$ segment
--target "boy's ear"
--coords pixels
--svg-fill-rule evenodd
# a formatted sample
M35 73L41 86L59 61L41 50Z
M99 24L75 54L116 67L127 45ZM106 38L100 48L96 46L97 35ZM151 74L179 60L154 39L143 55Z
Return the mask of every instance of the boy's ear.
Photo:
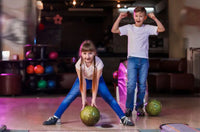
M147 14L144 19L146 20L147 18Z

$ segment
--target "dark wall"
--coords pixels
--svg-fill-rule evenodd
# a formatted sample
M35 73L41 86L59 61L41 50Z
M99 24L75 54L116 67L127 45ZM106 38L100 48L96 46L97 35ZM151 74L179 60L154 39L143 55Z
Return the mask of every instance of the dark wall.
M70 19L64 23L63 24L62 35L61 46L61 50L67 52L77 52L82 41L86 40L84 39L89 39L94 41L95 45L96 44L100 43L103 39L104 29L104 17L98 17L93 16L89 17L75 17Z
M97 47L106 45L108 37L107 38L108 32L107 34L108 30L111 34L110 30L112 25L112 9L105 9L102 11L92 11L88 12L80 11L72 12L68 11L64 12L57 12L62 18L63 16L62 23L60 24L55 24L53 18L56 14L57 13L42 12L42 19L40 24L43 24L44 28L38 28L37 33L37 43L42 44L49 44L56 45L61 53L64 55L62 56L67 56L68 54L72 54L77 53L77 52L82 41L86 40L84 39L89 39L93 41Z

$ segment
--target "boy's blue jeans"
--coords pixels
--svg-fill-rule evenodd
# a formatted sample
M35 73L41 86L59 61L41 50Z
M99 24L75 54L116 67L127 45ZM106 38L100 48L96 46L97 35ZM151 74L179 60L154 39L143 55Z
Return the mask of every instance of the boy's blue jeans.
M120 119L124 116L125 116L125 115L118 104L109 91L102 76L101 76L99 80L98 94L107 102L116 113ZM80 95L79 83L79 79L77 78L68 94L67 95L62 102L57 110L54 115L59 118L61 118L61 117L64 112L73 101L76 97ZM86 84L87 90L92 88L92 80L87 80L86 78Z
M138 89L137 96L136 105L135 109L137 110L139 108L143 108L144 102L143 102L145 94L146 87L146 83L148 72L149 64L149 60L145 58L131 57L129 57L128 60L127 71L128 75L127 92L126 108L132 110L133 112L134 103L134 99L135 93L136 83L138 83Z

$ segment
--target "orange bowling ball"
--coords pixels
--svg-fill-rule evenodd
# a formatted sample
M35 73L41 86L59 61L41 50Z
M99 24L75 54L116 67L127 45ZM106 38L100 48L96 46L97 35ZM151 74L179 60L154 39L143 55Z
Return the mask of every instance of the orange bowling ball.
M34 68L34 72L37 74L43 74L44 72L44 67L40 65L36 65Z
M29 74L34 74L34 65L28 65L26 69L26 72Z

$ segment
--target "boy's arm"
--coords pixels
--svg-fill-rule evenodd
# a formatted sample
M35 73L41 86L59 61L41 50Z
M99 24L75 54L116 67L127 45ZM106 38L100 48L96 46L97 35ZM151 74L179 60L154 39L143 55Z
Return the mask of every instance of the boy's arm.
M121 20L122 19L128 16L127 13L120 13L120 14L114 23L112 28L111 31L112 33L116 33L120 34L119 25L119 24Z
M165 30L165 28L161 22L155 17L154 13L149 13L148 16L155 21L158 27L157 32L164 32Z
M79 92L81 92L82 104L82 109L86 106L84 105L88 105L87 104L86 96L87 98L86 93L86 83L85 79L82 79L83 87L82 91ZM77 76L78 74L79 81L80 83L80 70L76 68Z
M93 90L95 91L92 91L92 99L91 106L95 106L96 108L96 100L98 89L99 84L99 80L102 74L102 70L98 70L100 71L97 71L97 75L96 80L97 78L96 83L96 89Z

